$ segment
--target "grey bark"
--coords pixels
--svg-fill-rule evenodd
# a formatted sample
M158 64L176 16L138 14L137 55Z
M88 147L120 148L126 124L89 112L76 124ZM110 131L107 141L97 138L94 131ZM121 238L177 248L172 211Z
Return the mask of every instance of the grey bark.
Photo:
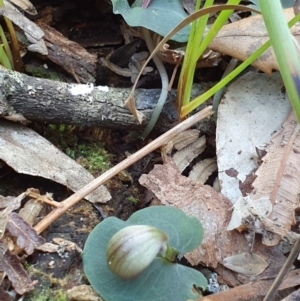
M90 86L90 92L82 93L87 89L87 85L71 84L58 82L50 80L32 77L19 73L7 70L0 66L0 116L8 116L12 119L17 119L22 115L26 120L59 124L70 124L80 126L92 126L124 129L129 130L142 130L149 120L160 93L160 89L152 89L150 90L140 89L135 92L136 108L146 116L141 124L137 124L136 120L124 105L124 102L130 93L130 89L107 88L107 92L103 91L101 87L96 87ZM169 93L168 99L157 125L162 130L166 130L173 126L178 120L178 114L175 107L175 101L176 95L174 90ZM196 87L193 91L197 94L203 92L201 87ZM71 90L75 88L82 92L76 96Z

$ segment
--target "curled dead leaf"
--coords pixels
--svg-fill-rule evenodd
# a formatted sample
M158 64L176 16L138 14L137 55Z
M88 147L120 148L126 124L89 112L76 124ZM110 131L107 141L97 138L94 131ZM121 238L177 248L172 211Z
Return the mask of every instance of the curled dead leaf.
M267 31L264 24L263 17L260 15L255 15L226 25L222 27L218 34L214 39L209 46L210 49L234 57L241 61L244 61L269 39ZM270 75L273 70L278 70L278 64L273 49L269 49L253 63L253 66ZM300 25L298 21L290 30L298 42L300 41ZM283 10L288 22L295 16L293 8Z
M125 106L133 115L139 123L142 123L143 117L144 119L144 114L143 114L136 109L134 97L134 93L132 91L125 102Z

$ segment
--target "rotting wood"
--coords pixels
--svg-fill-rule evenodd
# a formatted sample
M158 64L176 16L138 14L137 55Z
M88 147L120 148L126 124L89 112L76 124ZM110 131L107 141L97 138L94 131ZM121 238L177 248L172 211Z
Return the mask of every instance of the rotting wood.
M48 54L46 58L50 60L67 71L71 75L73 76L78 83L94 83L95 81L97 66L97 55L89 53L87 50L75 42L68 39L59 32L58 31L42 22L38 22L38 24L44 32L44 39L48 50Z
M0 80L1 84L0 99L0 116L7 116L12 119L22 116L28 120L33 121L44 122L56 124L69 124L79 126L92 126L123 129L126 130L142 130L148 122L150 118L160 93L159 89L138 89L135 94L136 106L145 116L142 123L138 124L128 109L124 107L124 102L130 93L130 89L112 88L100 86L60 83L60 82L32 77L5 69L0 66ZM170 129L178 120L178 114L177 114L174 101L176 97L174 90L169 93L169 97L156 127L163 131ZM198 95L204 91L205 87L196 84L193 91L194 95Z

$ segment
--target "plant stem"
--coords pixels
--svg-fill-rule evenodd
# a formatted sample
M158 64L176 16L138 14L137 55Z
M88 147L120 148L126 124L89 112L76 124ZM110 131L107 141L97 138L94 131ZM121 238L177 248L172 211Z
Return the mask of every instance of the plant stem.
M259 0L259 2L264 21L269 34L270 38L278 63L280 72L288 95L299 123L300 121L300 100L299 102L300 94L300 64L299 51L297 51L293 37L286 22L286 20L280 0Z
M142 139L146 138L149 134L155 125L163 108L164 105L167 98L169 81L167 73L165 68L163 64L158 55L153 56L153 60L159 72L161 79L162 84L161 93L158 101L150 119L146 127L141 136ZM155 48L155 47L152 40L151 34L149 30L145 28L142 28L143 34L148 48L150 53L152 53Z
M180 110L182 106L186 104L190 101L190 97L192 86L196 65L197 59L196 54L197 56L196 50L201 43L203 36L206 24L209 17L209 13L196 20L192 22L191 30L190 33L186 49L182 67L179 79L177 90L177 102L178 110ZM212 5L215 0L205 0L204 8ZM195 11L199 10L200 6L200 0L197 0L195 8Z
M213 95L220 89L226 85L240 73L247 67L253 63L259 56L271 46L271 41L269 40L264 44L257 50L248 58L232 72L219 82L213 87L208 91L193 100L185 106L182 107L181 112L181 119L195 109ZM288 26L291 27L297 23L300 19L300 14L296 15L293 19L289 21ZM299 85L300 87L300 83L299 81Z
M167 249L165 253L164 258L171 262L174 262L175 259L178 254L176 251L176 250L169 246L169 244L167 244Z
M300 235L294 245L292 250L281 269L273 283L267 294L263 300L264 301L270 301L274 300L274 296L279 287L287 273L289 272L293 264L299 253L300 249Z

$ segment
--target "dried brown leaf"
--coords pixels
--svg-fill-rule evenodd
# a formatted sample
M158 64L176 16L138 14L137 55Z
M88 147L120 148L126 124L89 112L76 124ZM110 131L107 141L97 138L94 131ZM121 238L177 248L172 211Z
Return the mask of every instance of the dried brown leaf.
M223 280L232 277L232 282L239 283L236 277L221 265L224 258L237 254L245 252L249 252L249 243L243 234L240 234L236 231L225 231L230 219L232 206L230 201L222 195L214 191L212 187L195 182L188 178L181 175L173 162L169 160L168 164L162 165L155 165L154 169L147 175L142 175L139 180L140 184L144 186L154 193L163 205L171 205L181 209L188 215L197 217L202 223L204 230L204 237L203 241L199 247L185 256L192 265L196 265L201 263L209 267L218 268L218 273L222 273ZM270 265L261 276L274 277L278 272L285 259L283 255L274 248L266 248L262 245L260 240L256 240L253 251L264 259ZM245 278L245 282L250 281Z
M233 232L226 232L226 228L230 218L230 212L231 204L229 200L214 191L210 186L206 186L195 182L181 175L173 162L169 161L166 165L155 165L153 170L147 175L142 175L139 180L140 184L144 186L154 193L163 205L172 205L181 209L187 214L191 216L196 216L202 223L204 230L204 239L200 246L195 250L186 256L193 266L201 262L210 267L215 267L225 258L234 254L241 252L247 243L242 235L237 235ZM236 236L235 239L232 235Z
M271 245L275 245L279 243L282 237L286 235L291 230L291 226L295 224L295 209L299 207L299 201L298 196L300 192L300 129L293 113L291 113L283 125L283 129L279 132L275 134L271 140L271 144L267 149L267 155L263 158L263 162L256 173L257 177L253 183L254 191L249 197L255 200L267 196L273 205L273 211L265 218L261 220L266 229L275 234L271 235L267 233L263 238L264 244Z
M260 15L256 15L240 20L240 21L231 23L222 27L218 34L214 39L209 46L210 49L224 54L229 55L242 61L246 60L254 52L269 39L267 31L264 24L263 17ZM273 49L269 49L261 55L252 65L268 74L272 74L272 69L278 70L278 64ZM291 29L292 34L293 34L299 43L300 40L300 25L298 21ZM294 16L293 8L283 10L287 20L291 20Z
M11 212L13 213L8 214L9 218L7 225L7 229L13 236L17 237L17 243L19 247L24 248L27 254L32 254L35 248L36 247L44 243L45 239L38 235L35 230L16 213Z
M6 273L13 286L17 293L21 295L34 289L34 284L35 286L36 282L33 282L26 271L23 267L19 258L8 250L6 250L2 259L0 259L0 270Z
M212 173L216 171L217 171L217 165L216 158L209 158L201 161L194 165L193 168L189 174L189 178L193 180L201 183L204 184Z
M175 153L173 157L174 162L180 172L183 172L185 168L189 165L191 161L204 151L206 146L206 140L205 136L202 136L194 142L186 146Z
M138 123L142 123L143 117L144 119L144 114L140 112L136 109L134 97L134 92L131 92L129 96L125 102L125 107L131 112L138 122Z

